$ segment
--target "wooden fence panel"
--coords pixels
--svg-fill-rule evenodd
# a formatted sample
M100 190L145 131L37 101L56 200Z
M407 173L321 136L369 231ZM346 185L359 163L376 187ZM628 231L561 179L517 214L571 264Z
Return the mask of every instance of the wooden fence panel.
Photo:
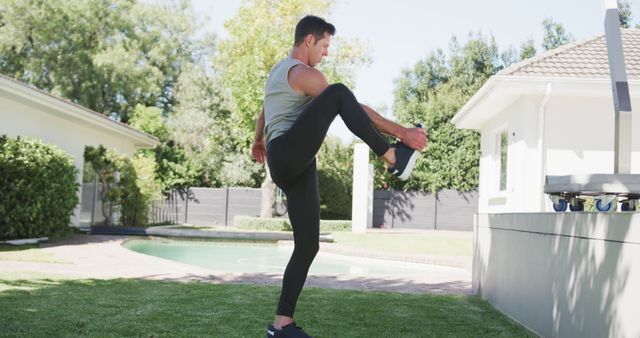
M187 202L187 212L186 223L197 225L225 225L227 194L227 188L191 188L191 192L193 193L193 199L189 199Z
M473 226L473 216L477 209L477 192L462 193L452 190L443 190L434 195L429 193L419 192L406 192L391 190L376 190L374 194L373 227L398 228L409 228L433 230L458 230L471 231Z

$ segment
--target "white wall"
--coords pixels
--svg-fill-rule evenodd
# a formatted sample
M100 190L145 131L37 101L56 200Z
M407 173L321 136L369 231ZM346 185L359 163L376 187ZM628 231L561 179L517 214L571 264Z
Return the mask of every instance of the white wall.
M516 214L478 214L474 228L474 255L472 284L474 291L501 311L544 337L640 337L640 287L640 228L640 213L520 213Z
M545 175L559 175L601 173L613 173L614 121L614 113L610 97L580 97L556 96L552 94L544 110L544 123L541 125L541 106L543 102L543 96L524 96L514 102L481 128L481 145L479 213L516 212L535 212L552 210L543 190ZM510 136L508 155L507 191L498 192L499 180L500 158L496 145L496 133L505 128L509 130ZM633 135L632 173L640 173L640 135ZM633 131L640 131L640 115L633 119ZM631 106L640 109L640 100L634 100ZM544 124L544 141L540 137L540 128ZM538 148L544 143L544 153Z
M560 175L598 173L613 173L614 117L612 103L604 98L574 97L554 97L549 101L545 132L546 156L546 171L548 175Z
M38 138L46 143L53 144L71 155L80 174L77 180L81 185L84 161L83 157L85 146L97 146L101 144L108 148L112 148L123 154L132 155L135 148L132 142L121 136L95 126L84 124L72 119L66 119L45 107L36 105L22 100L17 100L12 96L0 91L0 135L5 134L14 138L18 136ZM71 221L72 225L79 226L80 203L78 204ZM77 196L81 199L81 190Z
M536 180L539 166L541 159L537 152L538 137L537 116L537 105L542 97L523 97L509 106L500 114L483 126L481 133L480 185L479 213L507 212L516 209L520 211L535 211L535 205L531 201L539 184ZM502 130L507 130L509 135L509 142L507 160L507 188L504 192L499 190L500 171L499 134ZM529 194L522 194L523 191L529 191Z

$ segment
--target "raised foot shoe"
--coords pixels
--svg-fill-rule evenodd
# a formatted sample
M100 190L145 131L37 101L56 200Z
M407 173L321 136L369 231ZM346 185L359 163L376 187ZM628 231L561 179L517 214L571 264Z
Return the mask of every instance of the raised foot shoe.
M414 168L415 164L420 152L411 148L403 143L399 141L390 146L395 148L396 163L393 167L389 167L388 170L391 173L395 175L401 180L407 180L411 174ZM420 123L415 126L421 128L424 126Z
M283 327L279 330L275 329L272 324L269 324L267 331L267 338L313 338L305 333L303 329L297 326L296 326L295 322Z

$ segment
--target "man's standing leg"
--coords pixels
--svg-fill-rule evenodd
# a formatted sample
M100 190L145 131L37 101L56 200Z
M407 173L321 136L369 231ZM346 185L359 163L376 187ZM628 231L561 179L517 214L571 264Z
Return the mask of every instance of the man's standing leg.
M282 290L277 310L277 314L281 316L293 317L297 301L306 279L310 265L319 249L320 202L316 164L315 159L285 192L287 196L289 217L293 230L295 248L284 274Z

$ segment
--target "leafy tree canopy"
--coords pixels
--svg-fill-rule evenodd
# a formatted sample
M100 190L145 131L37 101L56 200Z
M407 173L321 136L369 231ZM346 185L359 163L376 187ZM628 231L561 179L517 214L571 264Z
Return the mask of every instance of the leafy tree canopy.
M250 158L250 147L253 141L255 130L255 121L262 107L266 79L272 67L287 55L293 46L295 25L304 15L311 14L323 17L330 21L330 9L334 5L334 1L306 0L275 1L269 0L244 0L236 15L224 24L230 36L219 41L217 52L213 60L217 84L225 101L225 108L229 112L224 121L215 118L213 123L220 126L225 130L221 135L225 135L225 153L232 154L221 158L222 167L236 172L228 173L224 168L220 175L228 178L243 177L242 181L246 183L247 173L255 182L256 187L264 175L262 168L255 166ZM330 82L342 82L353 87L355 73L357 68L370 62L369 48L357 39L343 39L339 37L340 27L337 27L337 35L333 40L329 55L319 67ZM238 175L238 171L244 171L244 175Z
M199 40L193 38L196 26L194 14L187 1L174 5L156 5L130 0L79 0L57 1L21 0L0 0L0 67L0 72L8 75L107 115L118 113L123 122L127 122L136 105L160 107L165 115L169 113L174 103L173 88L185 64L194 62L211 47L210 38Z
M574 37L569 33L565 29L563 25L555 21L550 17L543 20L544 35L542 45L545 51L551 50L556 48L560 46L574 41Z

